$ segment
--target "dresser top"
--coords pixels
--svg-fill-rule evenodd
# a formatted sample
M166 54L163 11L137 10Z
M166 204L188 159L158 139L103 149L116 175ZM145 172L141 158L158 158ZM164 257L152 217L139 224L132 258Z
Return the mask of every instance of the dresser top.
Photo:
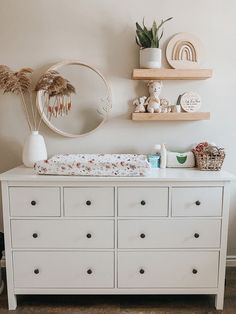
M236 176L228 172L224 171L201 171L194 168L185 168L183 169L179 168L153 169L149 176L141 177L111 177L77 176L67 176L45 175L41 175L35 174L33 169L24 167L25 166L19 166L8 171L0 175L0 181L36 181L40 182L44 181L55 182L61 181L68 182L86 182L113 181L117 182L122 181L131 181L135 182L150 181L231 181L236 180Z

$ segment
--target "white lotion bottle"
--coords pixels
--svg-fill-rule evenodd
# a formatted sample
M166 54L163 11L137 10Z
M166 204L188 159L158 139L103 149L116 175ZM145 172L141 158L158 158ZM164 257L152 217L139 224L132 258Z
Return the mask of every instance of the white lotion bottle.
M167 151L165 145L166 144L161 144L161 148L160 152L161 156L160 167L161 169L165 169L166 168L167 160Z

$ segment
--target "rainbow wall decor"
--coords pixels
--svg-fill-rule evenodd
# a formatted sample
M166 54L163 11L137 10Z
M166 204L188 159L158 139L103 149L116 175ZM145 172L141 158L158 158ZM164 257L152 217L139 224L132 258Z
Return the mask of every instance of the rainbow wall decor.
M191 69L198 68L199 66L200 48L199 40L194 36L190 34L186 33L180 33L172 37L167 46L166 51L166 56L167 60L171 67L172 67L176 69Z

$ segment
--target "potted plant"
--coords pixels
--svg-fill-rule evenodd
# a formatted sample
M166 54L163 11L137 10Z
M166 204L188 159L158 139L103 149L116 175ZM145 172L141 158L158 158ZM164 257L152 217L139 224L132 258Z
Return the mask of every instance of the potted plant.
M161 20L160 24L158 25L156 21L153 22L152 27L148 29L145 24L143 19L143 28L137 21L136 24L136 42L140 48L140 67L143 68L160 68L161 66L161 60L162 52L160 48L160 41L163 36L163 26L166 22L171 20L174 17L171 17L165 20Z

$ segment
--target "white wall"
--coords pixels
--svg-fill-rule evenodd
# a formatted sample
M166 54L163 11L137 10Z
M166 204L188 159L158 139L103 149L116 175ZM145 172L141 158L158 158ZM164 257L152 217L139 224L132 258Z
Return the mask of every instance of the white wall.
M103 127L93 134L79 139L67 139L54 134L44 126L41 133L45 136L49 154L75 152L130 152L147 153L151 151L154 144L164 142L172 149L186 150L194 143L205 139L219 143L225 146L227 150L226 169L236 174L235 118L236 114L235 94L236 48L236 24L235 20L236 0L177 0L147 0L143 1L131 0L122 1L110 0L0 0L0 63L8 65L16 69L27 65L36 69L35 79L52 64L64 59L78 59L97 67L109 80L113 94L113 108L111 118ZM134 41L135 21L142 21L143 15L150 24L155 19L173 16L174 18L165 28L163 47L172 34L184 31L192 33L201 38L205 48L203 66L214 68L214 77L208 81L184 82L164 82L163 95L174 101L180 93L192 90L199 93L203 100L203 109L212 113L211 121L195 122L158 122L136 123L131 121L129 113L131 100L146 91L144 83L130 80L132 69L138 66L138 49ZM28 133L26 121L18 98L0 94L0 172L4 171L21 163L21 152L24 139ZM229 245L229 254L236 254L236 184L232 188L232 198Z

